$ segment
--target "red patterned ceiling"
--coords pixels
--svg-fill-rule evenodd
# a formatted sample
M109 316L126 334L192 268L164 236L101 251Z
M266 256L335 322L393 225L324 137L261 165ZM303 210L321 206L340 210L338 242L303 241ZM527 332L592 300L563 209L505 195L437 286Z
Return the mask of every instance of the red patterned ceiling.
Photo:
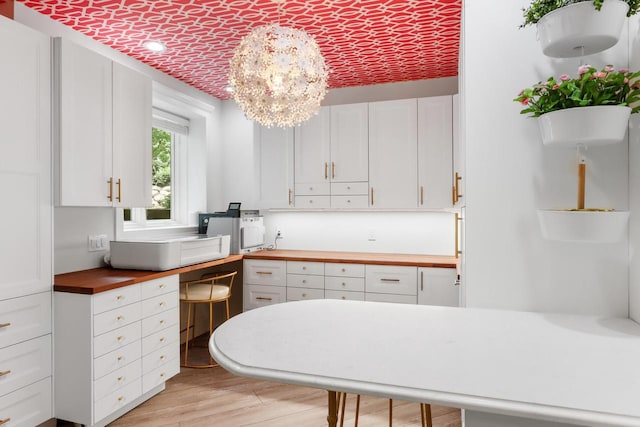
M132 57L150 65L218 98L230 98L224 89L227 85L228 65L234 48L252 27L280 20L281 24L303 29L315 37L330 69L329 88L335 88L454 76L457 72L459 45L461 0L287 0L280 6L272 0L18 0L29 7ZM167 44L168 50L161 54L151 53L141 46L148 40L159 40Z

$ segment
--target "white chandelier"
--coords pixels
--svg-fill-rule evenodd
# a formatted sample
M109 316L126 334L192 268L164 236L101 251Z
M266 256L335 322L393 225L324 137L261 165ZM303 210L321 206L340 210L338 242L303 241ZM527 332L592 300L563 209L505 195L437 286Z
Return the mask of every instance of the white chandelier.
M233 97L248 118L268 127L276 126L289 127L297 125L307 120L319 111L320 104L326 93L328 71L317 44L313 37L302 30L281 26L275 23L256 27L245 37L236 48L230 64L229 82L232 89Z

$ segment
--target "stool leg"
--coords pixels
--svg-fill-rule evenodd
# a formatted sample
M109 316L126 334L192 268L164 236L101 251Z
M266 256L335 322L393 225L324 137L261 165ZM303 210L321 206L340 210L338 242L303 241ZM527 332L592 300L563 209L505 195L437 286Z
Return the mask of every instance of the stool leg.
M358 427L359 411L360 403L360 399L361 397L358 393L356 400L356 405L355 418L354 427Z
M393 400L391 399L389 399L389 427L392 427L392 414Z
M425 413L426 427L432 427L432 420L431 405L429 404L423 404L425 409Z
M225 300L226 308L226 320L229 320L230 316L229 303L229 299L227 299Z
M346 404L346 399L347 393L345 392L346 393L342 393L342 405L340 419L340 427L343 427L344 425L344 420Z
M188 303L187 304L187 317L186 336L185 345L184 362L184 366L188 366L188 354L189 340L191 313L192 304Z
M209 340L213 333L214 319L213 303L209 303ZM210 362L210 366L214 364L214 361L211 355L209 355Z

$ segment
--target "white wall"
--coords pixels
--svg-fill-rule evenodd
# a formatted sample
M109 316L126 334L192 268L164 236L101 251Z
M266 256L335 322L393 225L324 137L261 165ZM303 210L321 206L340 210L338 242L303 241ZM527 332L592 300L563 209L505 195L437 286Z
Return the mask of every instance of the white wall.
M454 255L455 249L454 213L445 212L265 212L266 241L268 245L274 245L275 232L279 227L283 238L277 241L277 249L326 250L439 255Z
M623 316L628 316L628 244L626 240L611 244L584 244L543 240L537 221L536 208L575 208L577 188L576 150L543 147L535 120L518 115L521 107L512 100L522 88L565 72L576 75L580 59L551 59L544 56L538 46L535 27L519 29L526 0L510 2L488 0L481 2L465 1L463 29L464 47L461 80L462 111L466 138L466 175L465 286L467 306ZM606 207L628 210L628 146L626 142L615 146L589 150L587 154L587 207ZM585 62L597 67L610 63L618 67L628 67L626 38L605 53L584 58Z
M630 208L632 213L630 217L630 274L629 303L630 317L637 322L640 322L640 253L640 199L640 171L638 167L640 163L640 119L639 114L633 114L630 121L629 142ZM629 19L629 46L630 70L640 70L640 19L637 15Z

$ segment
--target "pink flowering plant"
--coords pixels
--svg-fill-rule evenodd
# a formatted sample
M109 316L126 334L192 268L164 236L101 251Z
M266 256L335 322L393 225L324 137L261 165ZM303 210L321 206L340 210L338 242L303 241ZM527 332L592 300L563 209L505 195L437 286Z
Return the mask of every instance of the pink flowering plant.
M558 79L551 77L545 82L540 82L532 87L522 90L514 100L524 106L520 114L531 114L531 117L538 117L548 112L577 107L606 105L623 106L630 106L633 114L640 111L640 84L637 79L640 75L640 71L633 73L626 69L615 70L610 64L599 71L595 68L588 65L584 65L579 68L577 78L572 78L566 74L560 75Z

